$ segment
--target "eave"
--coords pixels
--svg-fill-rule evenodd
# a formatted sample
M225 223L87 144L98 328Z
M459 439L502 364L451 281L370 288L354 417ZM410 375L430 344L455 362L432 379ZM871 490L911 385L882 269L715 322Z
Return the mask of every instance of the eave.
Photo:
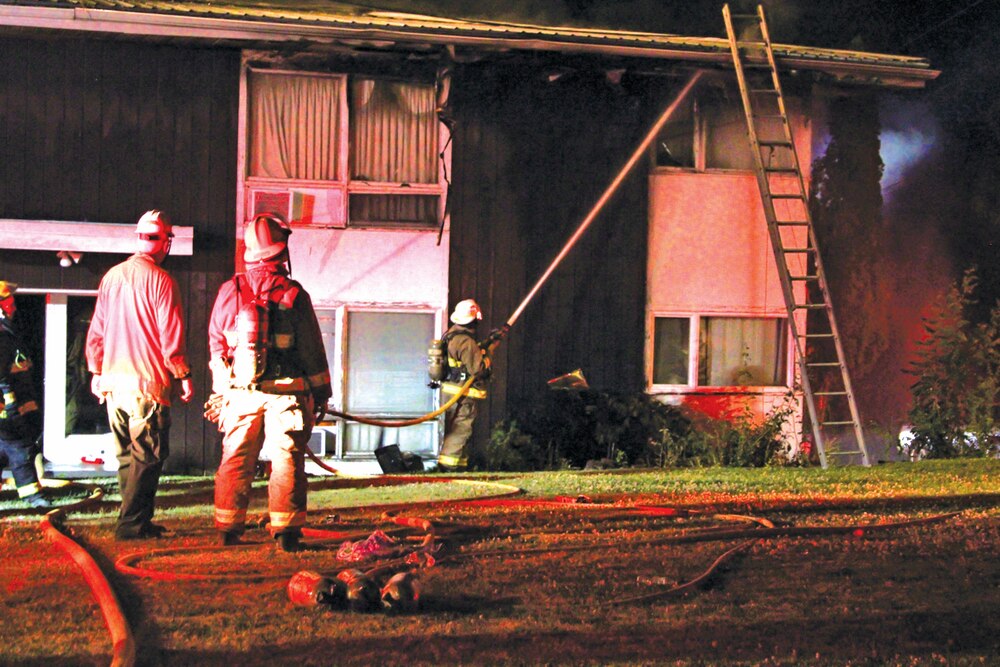
M100 9L81 6L82 2L23 5L0 2L0 26L24 29L94 33L151 38L195 40L261 48L300 45L303 49L328 47L387 48L394 46L430 49L448 46L485 51L545 52L659 60L726 67L731 65L728 42L720 38L699 38L639 32L593 30L476 22L380 13L351 16L314 11L306 12L267 10L212 3L104 3L128 8ZM778 44L773 45L780 69L816 71L840 81L895 88L920 88L940 74L923 58Z

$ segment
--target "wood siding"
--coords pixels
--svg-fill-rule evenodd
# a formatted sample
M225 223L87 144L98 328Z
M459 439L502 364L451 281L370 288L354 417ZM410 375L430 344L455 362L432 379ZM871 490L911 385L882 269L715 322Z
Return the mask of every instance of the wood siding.
M573 73L550 82L543 71L526 67L503 69L468 66L453 85L456 120L453 170L449 304L475 297L484 309L483 335L506 322L566 243L644 136L660 102L649 104L651 94L639 94L609 82L603 73ZM642 161L520 317L496 354L489 398L481 406L470 455L473 464L488 439L492 425L547 390L546 380L581 367L592 388L615 391L640 391L644 388L643 354L648 222L648 164Z
M167 471L202 471L216 468L220 456L215 429L203 420L201 405L211 385L207 376L207 321L218 285L231 275L233 269L239 51L76 39L29 40L0 37L0 218L134 223L145 210L157 207L170 213L175 224L194 227L194 256L168 258L164 265L176 278L181 288L188 328L188 351L197 393L191 404L175 406ZM53 253L0 250L0 277L37 289L95 289L107 268L124 259L123 255L85 254L78 266L61 269Z

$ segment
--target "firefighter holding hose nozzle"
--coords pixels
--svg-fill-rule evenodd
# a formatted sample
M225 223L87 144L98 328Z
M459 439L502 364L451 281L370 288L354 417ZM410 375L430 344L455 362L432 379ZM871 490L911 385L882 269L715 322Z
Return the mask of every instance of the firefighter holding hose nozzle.
M461 472L468 468L467 444L472 434L477 411L477 401L486 398L486 385L491 361L487 353L493 336L482 344L476 341L476 332L482 317L481 309L474 299L466 299L457 303L449 318L453 324L441 339L441 344L446 350L448 376L440 383L443 394L457 394L472 375L477 378L466 394L447 410L445 424L445 433L438 459L438 469L447 472Z
M272 463L268 489L270 531L283 551L296 551L306 518L307 483L304 468L307 445L317 414L323 411L332 393L328 364L319 326L308 292L289 277L287 240L292 230L278 214L260 213L248 225L245 232L245 271L220 286L209 324L210 367L213 379L213 395L206 404L206 418L216 423L224 434L222 459L215 477L215 522L221 545L236 545L244 532L250 487L261 448L266 447Z

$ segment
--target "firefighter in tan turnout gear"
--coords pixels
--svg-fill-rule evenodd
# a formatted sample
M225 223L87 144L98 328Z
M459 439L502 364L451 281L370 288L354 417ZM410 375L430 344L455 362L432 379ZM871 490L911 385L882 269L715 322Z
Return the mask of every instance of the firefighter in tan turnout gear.
M223 434L222 459L215 478L215 523L222 545L237 544L245 526L250 487L259 454L264 447L272 462L268 491L270 531L284 551L296 551L306 518L307 482L304 469L305 451L315 420L314 413L324 409L332 393L326 355L310 297L299 283L289 278L287 240L292 231L282 218L274 214L258 214L246 227L244 260L247 270L220 286L209 324L210 367L213 378L213 394L206 406L206 417L217 422Z
M467 443L471 436L477 411L477 401L486 398L485 379L491 362L475 337L482 315L479 305L470 298L458 303L450 316L452 325L441 339L446 344L449 373L447 380L441 383L442 393L454 395L459 392L470 376L478 377L466 395L461 397L446 413L444 440L438 458L438 469L445 471L462 471L468 468Z

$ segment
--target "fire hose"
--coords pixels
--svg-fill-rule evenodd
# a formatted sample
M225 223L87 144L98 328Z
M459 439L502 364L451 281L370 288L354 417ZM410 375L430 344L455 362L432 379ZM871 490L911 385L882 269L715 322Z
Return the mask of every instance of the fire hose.
M498 334L489 346L488 353L492 352L509 330L519 318L521 314L597 217L631 171L645 155L648 148L658 135L662 128L679 107L704 74L703 70L696 70L675 98L661 114L625 163L544 272L499 330ZM368 418L340 411L328 410L329 414L351 421L370 425L386 427L402 427L415 425L431 420L443 413L462 396L466 395L475 379L474 376L468 379L459 393L438 409L423 416L407 420L387 421Z
M113 648L111 666L116 667L130 667L136 663L136 644L128 622L123 612L119 601L114 591L98 565L86 550L66 534L63 522L68 512L82 509L98 502L103 496L103 491L96 486L89 497L81 501L50 510L40 522L40 528L44 535L72 559L80 569L100 608L111 637Z

